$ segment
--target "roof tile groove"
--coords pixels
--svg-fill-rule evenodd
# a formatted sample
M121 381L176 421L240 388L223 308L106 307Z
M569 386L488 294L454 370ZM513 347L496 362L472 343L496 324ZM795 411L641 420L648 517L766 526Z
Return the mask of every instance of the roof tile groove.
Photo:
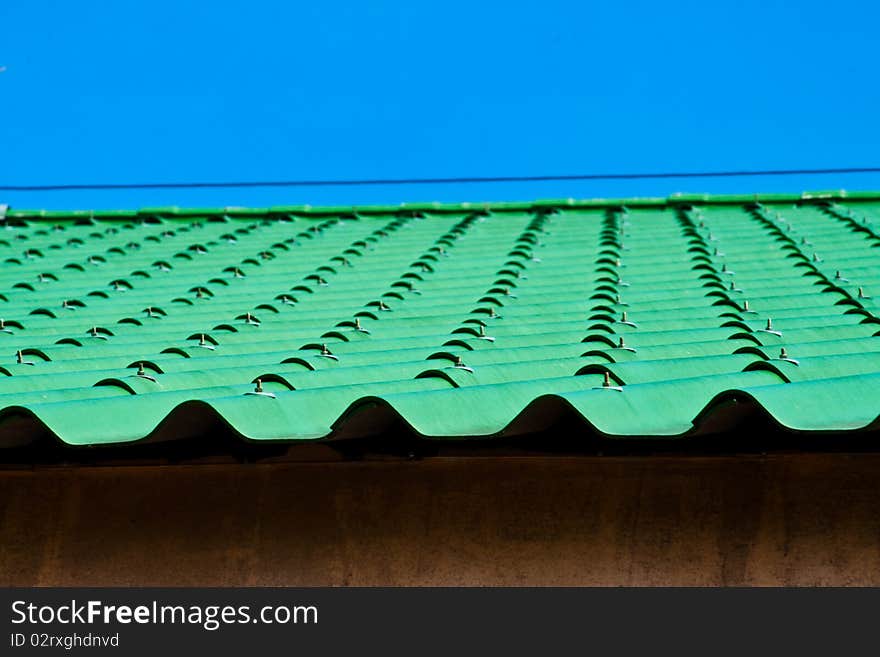
M244 437L255 440L307 440L378 431L395 415L427 438L506 435L551 423L546 402L581 414L598 432L610 436L674 436L698 433L716 409L744 402L757 404L786 428L805 431L854 430L876 425L880 411L880 322L876 297L880 288L880 204L874 198L809 201L729 199L712 202L711 197L692 201L464 206L447 208L236 211L158 211L99 216L77 213L47 217L11 211L0 230L0 444L17 444L37 436L42 426L70 445L103 444L148 439L169 416L208 407ZM375 421L348 421L361 413Z

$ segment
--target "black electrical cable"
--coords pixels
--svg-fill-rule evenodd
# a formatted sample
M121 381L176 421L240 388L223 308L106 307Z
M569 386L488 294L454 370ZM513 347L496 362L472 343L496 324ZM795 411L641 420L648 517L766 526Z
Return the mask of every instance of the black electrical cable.
M552 175L472 177L378 179L294 180L266 181L198 182L108 183L17 185L0 185L0 191L11 192L92 191L109 190L218 188L320 187L341 186L387 186L498 183L607 180L627 180L742 177L807 175L831 175L873 173L880 173L880 167L843 167L839 168L758 170L634 173L605 173Z

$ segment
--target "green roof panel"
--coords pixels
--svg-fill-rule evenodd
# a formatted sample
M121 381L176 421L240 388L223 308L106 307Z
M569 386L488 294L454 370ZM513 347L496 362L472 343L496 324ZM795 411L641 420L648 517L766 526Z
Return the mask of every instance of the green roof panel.
M191 425L213 413L248 440L309 440L374 434L399 417L421 436L448 439L503 435L550 425L556 412L575 412L602 435L617 437L680 436L698 433L717 410L739 404L757 405L781 426L797 431L845 431L877 426L880 405L880 195L826 192L800 195L678 196L667 198L484 204L409 204L379 207L163 208L107 212L7 211L0 229L0 445L20 444L46 430L73 446L146 440L164 424L188 415Z

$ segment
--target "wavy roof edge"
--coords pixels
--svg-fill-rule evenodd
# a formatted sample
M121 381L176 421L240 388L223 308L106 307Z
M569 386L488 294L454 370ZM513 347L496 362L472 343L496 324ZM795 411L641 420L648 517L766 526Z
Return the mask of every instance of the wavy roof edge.
M143 216L194 217L223 214L232 217L250 217L291 214L318 216L352 213L365 214L386 214L404 211L425 211L449 213L487 210L497 212L530 210L561 207L572 208L639 207L668 207L685 203L692 204L722 205L754 203L787 203L809 201L880 201L880 191L849 191L840 189L787 193L724 194L676 193L666 197L601 198L585 199L541 199L530 201L500 202L470 202L454 203L424 202L402 203L398 205L361 205L337 206L284 205L261 208L240 207L182 208L176 206L147 207L136 210L127 209L109 210L45 210L13 209L8 206L0 214L0 218L32 219L119 218Z
M793 435L832 436L872 432L880 429L880 414L854 423L831 417L824 426L812 427L802 425L751 391L739 388L729 388L713 395L705 401L693 417L674 428L657 433L617 432L603 426L595 414L587 414L563 394L549 393L539 395L516 407L506 420L491 429L473 433L432 433L401 408L378 395L364 396L353 401L329 424L327 432L321 435L295 435L257 436L212 402L195 398L178 403L151 424L149 430L111 440L82 440L56 428L44 417L24 406L6 406L0 410L0 419L17 419L11 426L0 427L0 448L18 447L32 443L40 435L47 435L63 446L77 448L164 442L187 433L187 438L207 435L216 423L205 425L192 421L192 416L208 417L220 423L236 437L246 443L257 444L283 443L288 444L324 443L344 439L364 439L387 435L387 429L399 422L414 439L432 442L492 441L526 435L553 427L546 421L548 416L557 421L565 416L582 424L581 429L599 439L614 441L644 440L661 441L716 435L736 430L747 416L737 417L730 408L750 409L767 422L767 429ZM362 432L364 426L379 427L376 431Z

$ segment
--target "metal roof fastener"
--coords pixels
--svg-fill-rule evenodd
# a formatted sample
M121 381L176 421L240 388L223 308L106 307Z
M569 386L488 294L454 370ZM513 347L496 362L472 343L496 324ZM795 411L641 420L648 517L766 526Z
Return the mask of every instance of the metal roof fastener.
M478 333L478 338L491 342L495 342L495 338L490 336L486 335L485 331L485 327L483 324L479 324Z
M858 298L861 299L867 299L871 298L869 295L865 294L863 288L859 286L858 291Z
M205 334L199 334L199 342L197 346L206 349L215 350L215 345L209 343L206 339Z
M30 365L32 366L36 364L31 361L24 361L22 350L18 350L16 353L16 363L24 365Z
M625 343L624 339L621 335L618 340L618 345L614 348L629 351L635 353L637 349L627 346Z
M329 349L326 344L322 343L321 346L321 351L318 355L322 357L338 361L338 357L332 353Z
M5 320L1 318L0 319L0 332L8 333L11 334L12 332L10 329L5 326Z
M254 381L255 387L253 391L249 391L244 394L249 395L256 395L268 397L272 398L276 398L276 395L274 393L265 391L262 386L262 382L260 378L258 378Z
M619 323L630 326L634 328L638 327L637 326L636 324L628 320L626 311L623 311L620 318Z
M359 332L367 334L371 332L362 326L360 321L360 317L355 317L354 324L354 329Z
M468 372L473 373L474 371L470 366L465 365L460 355L456 357L453 367L457 369L461 369Z
M602 386L596 386L592 389L597 390L610 390L619 392L623 392L623 388L619 386L612 385L610 374L607 370L603 372L604 376Z
M156 379L152 376L147 374L144 367L142 362L139 362L137 371L135 376L145 379L149 380L155 383Z
M773 326L772 319L768 317L766 323L765 328L758 330L780 336L782 335L780 331L776 330Z
M799 361L789 357L784 346L780 350L779 359L794 364L795 366L799 366Z

